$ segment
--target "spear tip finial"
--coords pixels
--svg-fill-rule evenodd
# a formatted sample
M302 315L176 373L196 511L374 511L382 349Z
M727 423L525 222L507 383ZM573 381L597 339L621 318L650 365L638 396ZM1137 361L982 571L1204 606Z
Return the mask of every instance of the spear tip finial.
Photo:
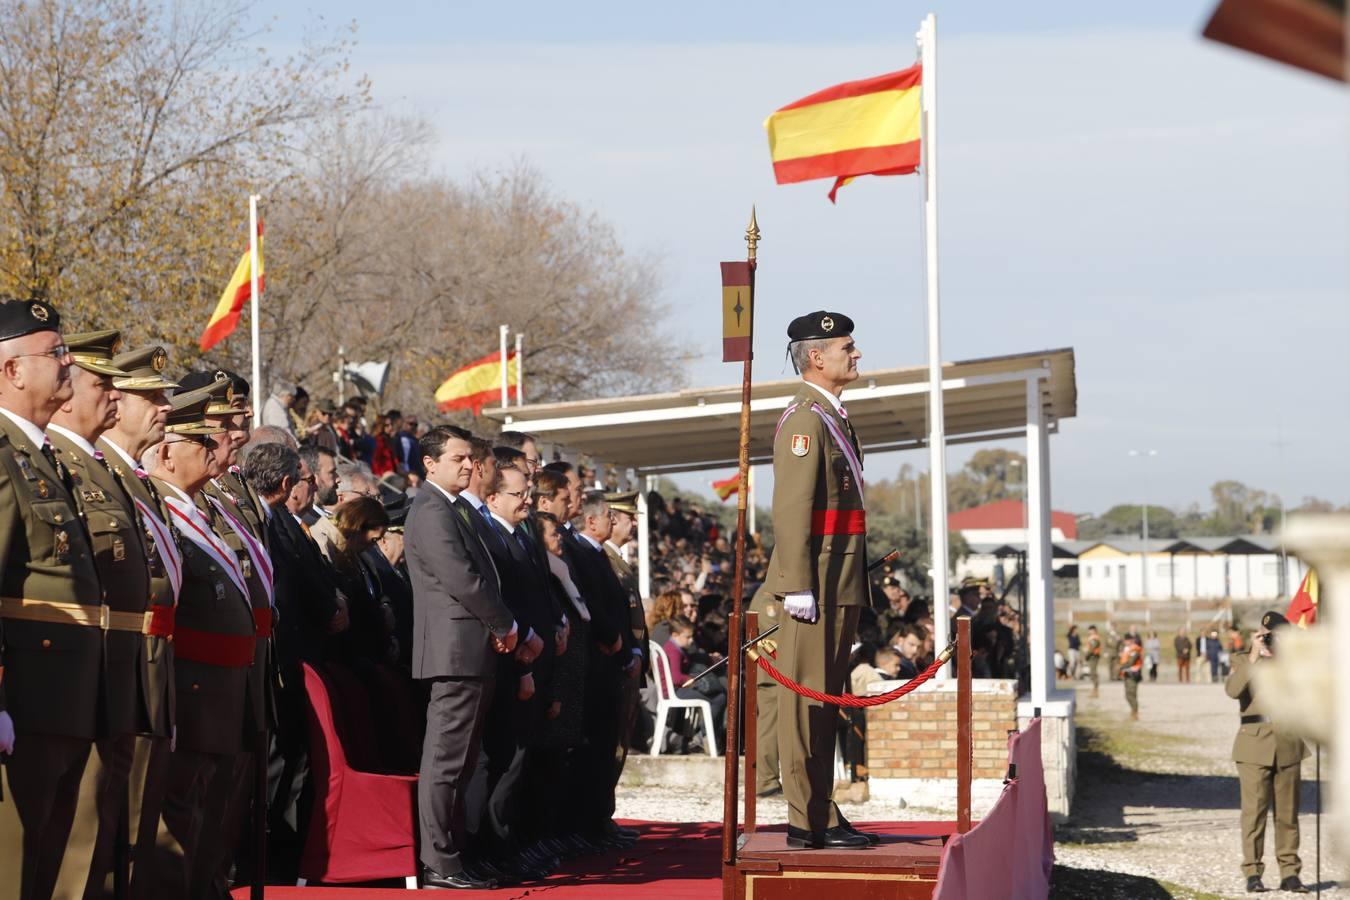
M752 213L746 230L745 237L748 247L748 258L752 260L756 259L757 244L760 240L761 234L759 227L757 223L755 206L752 203Z

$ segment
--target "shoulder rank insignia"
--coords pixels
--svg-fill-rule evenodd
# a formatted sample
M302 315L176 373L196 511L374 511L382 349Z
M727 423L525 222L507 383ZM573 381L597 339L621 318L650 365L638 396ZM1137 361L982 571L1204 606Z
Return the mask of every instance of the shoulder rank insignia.
M811 440L809 435L801 434L793 434L791 438L791 450L792 454L799 457L803 457L807 455L810 449L810 444Z

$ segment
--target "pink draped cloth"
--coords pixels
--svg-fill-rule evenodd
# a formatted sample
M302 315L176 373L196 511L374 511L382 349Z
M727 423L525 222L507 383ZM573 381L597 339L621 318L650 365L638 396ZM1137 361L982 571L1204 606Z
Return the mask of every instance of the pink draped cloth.
M1038 717L1024 731L1009 737L1009 761L1016 765L1016 779L1005 786L990 812L969 833L952 836L944 849L933 900L962 900L966 898L1008 898L1012 900L1044 900L1048 893L1053 860L1053 832L1046 801L1041 751L1041 721Z

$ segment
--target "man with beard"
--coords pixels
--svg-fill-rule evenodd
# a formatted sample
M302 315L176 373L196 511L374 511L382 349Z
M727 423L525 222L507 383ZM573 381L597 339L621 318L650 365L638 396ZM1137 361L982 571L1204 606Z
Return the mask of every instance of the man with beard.
M52 894L64 853L89 854L88 847L68 847L81 780L94 739L106 733L99 723L99 697L104 688L102 618L107 612L87 532L78 516L68 473L47 444L44 430L54 413L73 396L70 353L59 332L59 314L42 301L0 301L0 665L5 673L0 685L0 755L4 801L0 805L0 898L48 898Z

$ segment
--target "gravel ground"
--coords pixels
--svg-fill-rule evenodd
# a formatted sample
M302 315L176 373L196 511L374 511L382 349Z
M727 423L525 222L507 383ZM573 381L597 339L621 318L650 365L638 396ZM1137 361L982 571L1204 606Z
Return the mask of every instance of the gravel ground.
M1144 684L1140 686L1141 721L1130 723L1121 683L1104 683L1099 699L1090 698L1090 688L1079 687L1079 778L1073 818L1057 829L1056 861L1066 869L1055 880L1066 888L1054 896L1118 896L1245 897L1239 837L1239 792L1230 750L1237 723L1237 708L1218 684ZM1305 760L1300 824L1304 882L1312 887L1315 880L1314 759ZM1324 847L1321 871L1323 897L1350 897L1350 892L1336 885L1347 875L1344 862L1331 859ZM1278 885L1278 867L1274 859L1273 823L1266 833L1266 887ZM1092 872L1125 875L1095 879L1107 890L1081 894L1076 885Z
M1090 698L1090 687L1079 687L1079 777L1073 817L1056 828L1056 867L1052 897L1133 900L1173 897L1201 900L1246 896L1240 866L1238 785L1229 754L1237 723L1237 707L1218 684L1144 683L1140 687L1141 721L1130 722L1120 683L1104 683L1099 699ZM718 821L721 817L720 778L703 788L664 788L648 786L620 790L617 816L656 821ZM842 807L852 821L917 820L951 816L952 811L917 808L876 800ZM1303 879L1311 888L1315 882L1313 758L1305 761L1301 819ZM1323 897L1350 899L1350 891L1337 884L1346 880L1347 866L1324 850L1321 871ZM787 812L780 797L759 801L760 821L784 822ZM1265 883L1269 889L1278 884L1271 825L1267 831Z

